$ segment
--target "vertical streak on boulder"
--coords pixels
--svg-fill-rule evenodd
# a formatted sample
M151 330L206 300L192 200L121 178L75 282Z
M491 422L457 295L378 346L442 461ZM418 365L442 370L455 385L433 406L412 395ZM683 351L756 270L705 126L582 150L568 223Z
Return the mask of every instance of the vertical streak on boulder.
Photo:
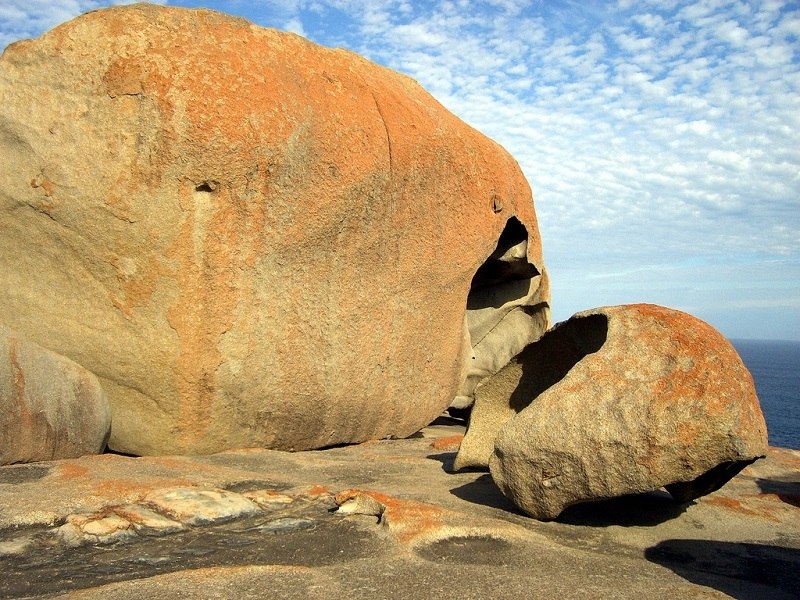
M388 170L389 176L391 176L393 163L392 156L392 142L390 133L381 107L373 91L371 94L375 103L375 107L379 115L386 134L386 143L388 155Z
M180 205L185 217L172 247L167 252L167 257L177 261L174 276L177 280L180 293L176 302L168 311L168 322L178 335L179 352L176 363L176 383L179 408L180 436L183 444L202 437L211 416L210 412L215 402L216 372L223 360L218 348L220 337L231 326L235 295L231 295L233 266L229 249L237 247L236 240L228 237L239 228L226 226L229 218L230 203L219 203L229 208L217 210L217 195L208 182L195 186L189 181L183 181L180 192Z

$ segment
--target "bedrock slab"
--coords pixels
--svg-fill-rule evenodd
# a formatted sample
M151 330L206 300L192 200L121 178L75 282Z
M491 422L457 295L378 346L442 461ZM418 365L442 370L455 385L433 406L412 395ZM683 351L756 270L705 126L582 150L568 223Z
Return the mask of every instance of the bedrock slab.
M0 467L0 598L122 598L180 594L195 597L262 598L265 591L284 598L320 598L334 593L352 598L477 598L585 597L640 598L643 589L654 598L793 598L800 590L800 578L795 567L800 557L800 452L770 447L766 458L746 468L722 489L682 507L660 492L571 507L553 522L538 522L519 512L484 473L453 473L452 466L461 428L444 418L415 437L312 452L288 453L264 450L236 450L203 457L129 457L109 455ZM191 510L179 518L165 507L147 501L169 490L225 490L225 507L257 506L227 520L191 524ZM113 515L118 517L90 526L91 535L126 529L121 520L150 524L150 528L127 527L128 534L110 543L69 544L56 534L65 523L88 523Z

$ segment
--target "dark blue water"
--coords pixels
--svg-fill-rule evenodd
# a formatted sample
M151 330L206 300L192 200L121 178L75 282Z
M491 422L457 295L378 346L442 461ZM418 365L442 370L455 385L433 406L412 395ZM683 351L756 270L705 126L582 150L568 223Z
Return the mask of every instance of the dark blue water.
M755 340L731 340L753 377L761 406L767 425L770 445L796 449L800 449L800 342Z

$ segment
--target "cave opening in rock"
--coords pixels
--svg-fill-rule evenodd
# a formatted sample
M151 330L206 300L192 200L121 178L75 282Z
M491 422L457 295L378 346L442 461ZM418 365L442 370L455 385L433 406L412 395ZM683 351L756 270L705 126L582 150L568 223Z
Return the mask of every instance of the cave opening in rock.
M205 181L195 186L195 192L202 193L212 193L216 191L219 186L219 183L215 181Z
M549 307L546 289L546 275L528 259L529 236L526 227L515 217L509 217L499 237L495 249L477 270L472 280L467 300L465 322L471 348L464 381L452 405L452 409L465 409L472 405L474 390L482 380L498 371L526 346L540 337L549 326Z
M508 221L498 240L495 250L478 269L471 282L470 294L468 298L468 310L471 304L477 309L487 298L486 290L497 291L498 288L503 288L505 283L512 281L528 280L541 274L536 266L528 262L527 253L528 233L523 224L515 217L511 217Z

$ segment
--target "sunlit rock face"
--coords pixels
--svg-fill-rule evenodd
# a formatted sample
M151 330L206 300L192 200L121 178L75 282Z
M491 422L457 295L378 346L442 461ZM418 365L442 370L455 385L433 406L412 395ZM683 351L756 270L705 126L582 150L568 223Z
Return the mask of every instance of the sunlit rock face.
M547 329L549 294L530 189L515 161L503 149L450 114L415 82L346 51L322 48L294 35L256 27L247 21L208 11L135 4L89 13L38 38L10 45L0 61L0 313L9 326L85 366L99 377L114 411L110 448L132 454L212 452L235 446L305 449L412 433L436 417L475 377L473 359L486 373ZM520 317L527 329L521 337L511 332L480 348L486 330Z
M689 314L659 306L639 304L600 308L582 312L554 328L523 352L502 376L516 380L505 403L513 414L497 430L489 466L493 478L502 491L527 513L541 519L554 519L568 506L582 502L665 488L681 503L714 491L767 451L767 431L751 376L733 347L717 330ZM539 347L548 347L549 361L536 361Z

